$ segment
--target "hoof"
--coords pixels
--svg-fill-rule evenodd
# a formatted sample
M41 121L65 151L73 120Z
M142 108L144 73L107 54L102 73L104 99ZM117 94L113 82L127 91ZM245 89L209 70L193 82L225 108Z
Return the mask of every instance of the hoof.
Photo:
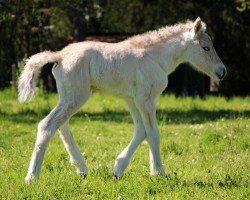
M115 181L119 180L119 176L113 173L111 175L114 181L115 179Z
M32 175L27 175L25 178L25 183L28 185L35 180L36 177L35 176L31 174Z
M87 175L86 172L84 172L77 170L77 174L78 174L85 179Z
M158 176L162 177L166 177L167 175L165 172L164 168L162 167L161 167L156 170L152 170L150 173L151 177L158 177Z
M80 175L84 180L87 176L87 174L81 173Z

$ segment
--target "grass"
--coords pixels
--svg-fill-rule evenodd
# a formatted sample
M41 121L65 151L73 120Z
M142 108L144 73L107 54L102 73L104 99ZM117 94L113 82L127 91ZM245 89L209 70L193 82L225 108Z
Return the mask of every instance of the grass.
M40 179L28 186L24 184L24 179L35 140L37 124L50 110L55 105L58 98L56 94L43 94L41 91L31 103L19 104L15 93L9 89L0 92L0 199L249 199L250 193L249 187L250 165L249 151L250 147L250 97L243 98L237 97L228 100L223 97L216 97L208 96L203 100L198 98L194 99L186 97L177 98L172 95L160 96L158 104L158 120L161 137L161 151L162 159L168 174L168 178L156 177L149 177L148 146L144 141L135 154L123 177L117 181L113 180L110 175L112 171L115 158L130 141L133 130L133 124L129 114L122 100L101 94L94 94L88 102L71 120L71 129L89 167L89 173L85 180L77 175L74 167L70 166L68 156L58 135L54 136L47 149L42 169Z

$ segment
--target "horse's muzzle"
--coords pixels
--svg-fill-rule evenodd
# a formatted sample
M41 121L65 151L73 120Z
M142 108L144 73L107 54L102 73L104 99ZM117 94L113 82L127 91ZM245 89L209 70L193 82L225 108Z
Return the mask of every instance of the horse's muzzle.
M215 72L217 76L220 80L224 78L225 78L226 74L227 74L227 70L226 70L225 66L220 66L218 70Z

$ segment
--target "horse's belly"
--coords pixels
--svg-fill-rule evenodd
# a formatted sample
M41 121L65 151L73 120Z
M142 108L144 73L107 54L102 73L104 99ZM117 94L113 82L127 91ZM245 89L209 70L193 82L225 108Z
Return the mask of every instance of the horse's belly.
M123 85L119 82L118 84L115 80L113 83L108 82L96 83L91 82L91 90L97 92L110 94L119 97L132 97L135 92L134 88L129 85L131 84L129 84L124 83Z
M91 87L93 91L102 92L108 93L113 95L122 97L125 96L132 96L134 92L134 88L135 76L135 72L134 68L130 66L128 67L120 65L118 66L112 66L112 67L100 65L91 66L90 71Z

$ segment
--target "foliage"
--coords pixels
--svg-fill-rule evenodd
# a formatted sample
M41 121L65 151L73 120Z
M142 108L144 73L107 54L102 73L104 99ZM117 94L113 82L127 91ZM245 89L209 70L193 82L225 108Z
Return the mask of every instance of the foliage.
M228 75L221 85L220 92L227 95L239 94L244 95L249 94L250 91L248 87L250 80L249 76L250 72L249 63L250 41L249 0L208 0L198 1L192 0L188 1L184 0L180 1L171 0L167 1L163 0L136 0L132 1L126 0L105 0L101 1L97 0L74 0L70 1L50 0L25 0L21 1L5 0L0 0L0 7L0 87L8 86L11 78L11 65L33 54L46 49L57 50L61 48L74 40L79 41L83 40L86 34L91 33L139 33L189 19L193 20L199 15L207 24L208 32L212 37L215 46L220 56L225 63L229 71Z
M239 12L243 12L247 10L248 9L250 9L250 0L236 0L236 3L238 3L238 6L236 8Z
M135 154L123 177L117 181L113 180L110 175L116 157L128 143L132 136L133 128L132 120L122 101L112 97L98 94L94 94L88 103L71 119L71 128L81 151L85 158L89 168L89 175L84 179L75 173L75 168L70 166L68 156L58 135L56 134L48 147L39 180L28 186L24 184L24 179L36 135L36 128L38 123L56 104L57 96L38 91L38 94L33 102L21 104L17 103L17 94L10 90L0 91L0 199L233 199L249 199L249 152L250 112L249 97L243 98L235 97L228 100L222 97L216 97L210 96L205 99L177 98L172 95L161 96L159 100L158 121L161 134L161 150L163 162L168 174L167 178L157 177L152 179L149 175L148 146L144 141Z

